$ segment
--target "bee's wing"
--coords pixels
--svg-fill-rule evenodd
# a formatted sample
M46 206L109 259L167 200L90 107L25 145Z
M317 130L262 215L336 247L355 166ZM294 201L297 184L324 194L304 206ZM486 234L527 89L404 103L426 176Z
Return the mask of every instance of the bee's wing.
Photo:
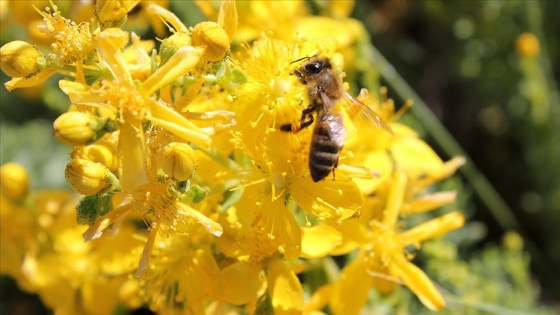
M393 134L392 128L377 114L369 107L361 102L346 91L345 92L345 97L348 102L354 106L357 106L360 110L366 117L369 121L377 127L384 129L391 134Z
M343 118L340 114L336 109L333 102L324 92L320 92L320 99L321 97L323 107L321 111L318 111L322 114L317 117L319 121L315 124L316 128L325 127L329 135L330 139L337 143L341 147L343 146L347 136L347 132L344 123Z

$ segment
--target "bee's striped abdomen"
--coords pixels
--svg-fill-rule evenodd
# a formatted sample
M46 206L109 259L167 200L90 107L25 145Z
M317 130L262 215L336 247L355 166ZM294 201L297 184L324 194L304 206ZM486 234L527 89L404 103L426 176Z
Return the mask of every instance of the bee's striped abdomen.
M314 129L311 144L309 156L309 167L311 176L315 183L329 175L332 170L336 167L338 161L339 153L342 148L331 137L329 130L330 126L325 120L317 122L317 123Z

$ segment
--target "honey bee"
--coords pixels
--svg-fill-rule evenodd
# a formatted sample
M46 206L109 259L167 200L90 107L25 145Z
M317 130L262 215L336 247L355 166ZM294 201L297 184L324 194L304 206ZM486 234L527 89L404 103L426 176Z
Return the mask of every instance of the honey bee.
M335 176L335 170L338 165L339 155L346 141L347 131L344 126L343 117L336 107L345 98L349 103L359 107L366 117L376 126L384 129L393 134L390 126L386 123L371 109L352 96L344 89L341 77L334 73L329 58L316 56L306 57L293 61L293 63L305 60L303 64L292 72L306 88L307 95L310 105L302 111L301 119L297 122L280 125L280 131L296 133L309 126L315 121L312 113L316 112L316 122L313 130L309 154L309 166L310 174L314 182L320 181L333 172L333 180Z

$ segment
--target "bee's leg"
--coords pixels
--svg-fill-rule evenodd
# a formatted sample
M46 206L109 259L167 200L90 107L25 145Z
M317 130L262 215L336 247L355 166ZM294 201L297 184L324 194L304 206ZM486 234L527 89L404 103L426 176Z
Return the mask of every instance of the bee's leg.
M307 117L301 118L303 119L296 123L286 124L284 124L280 126L280 130L286 132L291 132L296 133L307 127L311 125L314 121L313 115L309 114L308 113Z
M281 125L280 127L281 131L287 132L291 132L296 133L312 124L314 120L312 113L317 109L316 105L312 104L306 108L302 111L302 115L300 121L296 123L286 124Z
M337 159L335 163L332 171L333 175L333 181L337 180L336 179L335 171L338 166L339 159L337 155Z
M317 107L315 104L312 104L310 105L302 111L301 121L302 119L302 122L305 118L307 116L318 108Z

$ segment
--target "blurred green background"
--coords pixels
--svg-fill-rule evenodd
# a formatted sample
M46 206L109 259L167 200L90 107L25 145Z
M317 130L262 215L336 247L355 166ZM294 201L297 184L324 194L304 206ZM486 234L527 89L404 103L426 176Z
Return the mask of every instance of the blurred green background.
M444 292L451 291L460 299L459 304L466 304L469 294L497 296L487 302L516 310L515 303L524 303L519 309L545 312L545 306L558 306L560 299L560 216L560 99L556 78L560 76L560 42L557 37L560 32L560 1L499 0L461 1L407 1L387 0L383 1L357 1L353 16L363 22L371 35L371 42L396 72L397 76L409 84L446 128L505 202L505 209L501 202L481 196L479 176L460 175L445 185L460 189L460 207L467 214L469 223L453 238L426 245L417 260ZM52 88L19 90L9 94L4 87L0 87L0 162L17 161L32 173L32 188L53 187L66 187L62 173L70 151L52 138L52 122L69 104L57 89L55 80L50 80ZM414 107L405 117L423 133L433 147L447 160L452 149L442 142L434 121L426 120ZM516 41L523 32L531 32L539 39L540 53L536 58L523 58L516 52ZM14 283L4 277L1 284L0 307L16 298L26 301L34 297L14 294ZM401 104L412 96L392 78L381 81L389 87L389 95ZM26 36L20 30L3 28L1 43ZM469 282L460 285L445 282L446 276L466 271ZM502 311L475 304L470 313L502 313ZM510 229L515 229L524 239L524 253L514 235L503 238ZM309 1L312 8L320 8L322 1ZM485 282L497 282L495 289L486 287ZM10 79L1 73L1 83Z
M531 255L532 279L541 285L541 300L546 303L560 302L560 244L559 240L560 217L560 107L557 80L559 76L560 44L558 38L560 23L555 13L560 11L560 1L514 1L488 0L484 1L387 1L357 2L356 17L364 22L370 33L373 44L435 114L501 196L509 209L507 216L512 222L503 222L495 216L495 205L483 201L475 190L467 211L473 215L469 220L483 222L486 227L486 234L471 251L498 242L507 228L518 227L525 239L525 244ZM535 59L525 60L516 51L516 40L523 32L530 32L538 38L541 52ZM444 158L450 150L442 147L432 133L427 137ZM387 80L392 96L401 100L412 96L399 94L394 84ZM478 183L464 181L467 189Z

